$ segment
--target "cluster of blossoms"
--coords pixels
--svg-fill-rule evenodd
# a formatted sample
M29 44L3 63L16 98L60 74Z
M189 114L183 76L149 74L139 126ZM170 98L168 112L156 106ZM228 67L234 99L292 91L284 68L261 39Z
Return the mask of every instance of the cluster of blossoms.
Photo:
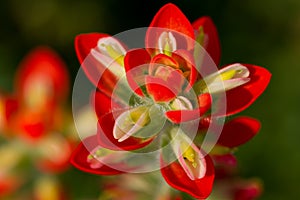
M72 118L66 114L64 107L69 90L69 76L65 64L57 54L47 47L38 47L29 53L20 64L15 78L14 93L10 94L2 93L0 95L0 182L0 196L10 198L20 198L18 195L23 199L63 199L63 193L62 189L54 174L64 171L68 168L74 142L67 130L68 124L72 124ZM29 185L33 179L34 183L33 191L21 193L13 193L16 191Z
M216 29L213 23L209 17L202 17L191 24L182 12L174 4L167 4L158 11L146 32L145 39L145 48L137 48L129 49L117 39L106 34L96 33L78 35L75 42L77 55L84 71L87 76L96 87L96 91L92 94L92 99L98 119L98 126L97 133L84 139L74 152L71 161L73 165L81 170L100 175L112 175L124 173L143 172L159 169L166 182L175 189L185 192L198 199L206 199L211 193L215 177L215 167L220 163L232 163L236 161L232 153L235 148L251 139L260 130L260 123L255 119L244 116L237 117L227 121L226 117L240 112L249 106L263 93L269 82L271 75L266 69L254 65L237 63L225 66L218 70L214 67L220 63L220 46Z

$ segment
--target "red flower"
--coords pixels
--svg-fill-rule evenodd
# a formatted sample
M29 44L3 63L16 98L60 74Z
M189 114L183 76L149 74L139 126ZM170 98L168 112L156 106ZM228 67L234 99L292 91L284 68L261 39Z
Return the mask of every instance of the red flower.
M38 47L29 53L21 63L16 74L14 92L13 94L0 93L0 126L1 138L5 144L0 147L0 198L5 197L9 198L11 194L21 187L27 184L27 179L32 181L32 177L28 177L28 173L21 169L29 167L23 162L24 160L32 161L29 166L31 171L33 166L40 172L48 174L53 173L58 173L64 171L70 166L69 162L73 146L73 141L64 134L65 129L69 124L65 117L67 116L63 107L66 102L69 89L69 79L67 70L65 64L55 52L47 47ZM38 179L38 183L34 187L34 194L30 199L45 199L45 197L52 199L66 199L63 189L58 184L55 180L42 179Z
M37 159L36 164L41 170L49 172L56 172L65 169L68 164L72 146L71 142L55 132L62 129L62 118L64 114L62 107L66 100L69 90L69 76L65 64L55 52L47 47L38 47L29 53L20 64L16 75L14 91L13 95L0 95L0 118L1 116L0 128L6 136L20 137L23 141L31 143L39 153L39 159Z
M94 101L98 118L98 132L96 136L84 140L73 154L72 162L74 166L84 171L102 175L117 174L129 168L121 157L120 152L125 152L123 156L129 151L156 147L161 145L160 158L162 175L169 184L173 187L201 199L207 198L211 192L214 179L214 166L212 160L201 145L206 142L205 137L215 131L216 136L221 129L220 138L216 137L216 145L210 153L216 161L226 161L230 157L231 149L248 141L258 132L260 125L257 120L246 117L239 117L227 122L222 131L222 125L218 122L225 116L236 114L251 105L262 93L268 85L271 75L266 69L255 65L237 63L226 66L217 71L211 66L219 64L220 56L220 47L216 28L209 17L203 17L191 24L182 12L173 4L167 4L156 14L146 33L145 48L132 49L128 50L123 44L109 35L94 33L76 36L75 45L77 55L87 76L97 88ZM117 160L112 162L113 158Z

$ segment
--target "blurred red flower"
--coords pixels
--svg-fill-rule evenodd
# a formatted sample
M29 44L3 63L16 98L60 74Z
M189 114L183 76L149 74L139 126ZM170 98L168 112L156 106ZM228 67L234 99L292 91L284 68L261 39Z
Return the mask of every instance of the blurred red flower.
M4 177L11 174L14 178L14 170L18 164L24 158L28 156L33 160L34 165L39 171L47 173L55 173L63 171L67 169L74 142L63 135L67 125L65 105L69 91L69 76L65 64L57 54L51 49L47 47L37 47L28 54L20 64L15 78L14 93L9 95L4 93L0 93L0 112L1 122L0 124L1 138L7 142L6 146L2 146L0 154L3 160L0 161L0 168L6 169L1 174L0 178L1 188L8 188L2 190L7 192L12 191L22 184L22 175L18 175L16 180Z

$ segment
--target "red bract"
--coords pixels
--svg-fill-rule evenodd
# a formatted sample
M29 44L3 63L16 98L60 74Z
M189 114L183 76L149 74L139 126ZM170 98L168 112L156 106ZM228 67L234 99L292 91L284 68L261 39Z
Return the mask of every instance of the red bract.
M232 90L230 90L226 93L227 103L227 112L226 110L227 115L230 115L235 114L242 111L251 105L264 91L268 85L270 80L271 76L270 72L268 70L258 66L248 64L244 64L248 69L250 73L251 78L249 82L243 85Z
M111 175L118 174L122 173L122 172L109 167L102 164L102 165L97 166L97 168L92 166L92 164L87 162L88 156L91 155L91 151L99 146L97 142L97 137L93 136L86 139L85 139L84 143L80 143L80 144L75 150L72 157L71 162L73 165L79 169L90 173L102 175Z
M217 31L215 26L212 21L210 17L201 17L191 24L196 32L197 37L196 39L206 50L215 63L218 65L220 61L220 44Z
M158 11L146 32L145 48L127 49L121 42L109 35L97 33L83 34L76 37L75 44L77 55L85 73L98 90L92 99L98 118L98 130L97 135L84 140L73 154L72 161L74 166L84 171L102 175L121 173L116 167L125 163L107 161L112 158L120 159L120 152L150 149L161 145L161 171L164 178L172 187L185 192L197 198L207 198L211 192L214 179L214 167L210 154L215 162L236 164L236 160L232 155L232 148L241 145L253 137L259 130L260 124L257 120L247 117L238 117L226 123L223 128L219 122L222 117L235 114L245 109L261 95L269 83L271 75L266 69L254 65L237 63L225 66L218 70L214 70L212 65L218 65L220 60L220 44L215 26L209 17L202 17L191 24L182 12L174 4L167 4ZM211 152L205 152L201 147L205 133L218 135L219 130L222 130ZM192 138L191 132L196 131L196 138Z
M231 148L239 146L247 142L248 141L257 134L260 128L260 122L255 119L248 117L238 117L228 122L224 125L223 129L218 141L218 144Z
M38 107L47 106L53 102L57 103L61 102L65 100L68 94L69 86L69 80L68 73L66 69L65 65L58 55L50 49L45 47L39 47L34 50L27 55L21 63L19 69L17 73L15 89L19 99L27 106L31 106L31 104L34 104L34 107Z
M185 192L189 194L198 199L204 199L208 197L209 196L212 189L214 178L214 169L213 164L211 159L208 155L205 159L207 164L207 169L208 169L204 177L199 179L191 180L186 174L179 163L175 162L161 169L162 174L168 184L177 189Z
M167 4L161 8L154 17L149 27L148 31L146 35L146 48L153 48L159 49L158 41L159 36L161 35L161 31L157 31L157 29L153 29L150 27L157 27L170 30L174 33L177 33L181 35L178 37L183 36L183 35L187 37L194 38L194 30L192 26L189 21L179 8L172 4ZM193 48L193 43L190 42L190 40L183 40L179 49L187 49L189 50Z
M29 53L21 63L16 76L15 83L15 98L6 100L6 117L8 120L8 124L9 128L8 132L12 132L17 135L29 140L33 141L43 137L45 135L54 127L59 126L62 113L60 107L65 101L67 97L69 88L69 77L64 63L56 53L47 47L38 47Z
M88 78L103 92L107 95L111 95L114 87L119 77L118 71L123 71L119 69L120 65L117 61L118 56L126 52L124 48L117 40L106 34L93 33L89 34L83 34L76 37L75 41L75 45L77 56ZM86 59L88 55L89 59ZM107 70L109 66L110 70ZM102 78L99 80L100 76Z

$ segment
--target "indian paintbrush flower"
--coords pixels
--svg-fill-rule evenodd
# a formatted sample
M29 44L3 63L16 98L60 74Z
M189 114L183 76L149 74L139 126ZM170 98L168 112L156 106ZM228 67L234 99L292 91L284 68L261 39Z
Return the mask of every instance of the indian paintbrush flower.
M202 17L191 24L182 12L174 4L167 4L158 11L147 30L145 37L145 48L137 48L129 49L119 40L106 34L99 33L81 34L76 37L75 46L78 58L86 75L97 88L92 96L98 120L98 127L97 134L84 139L73 154L72 164L81 170L101 175L109 175L130 172L145 167L141 165L133 165L127 160L132 160L130 153L144 150L148 148L158 150L161 174L169 185L200 199L207 198L211 192L215 176L214 163L221 162L231 162L233 157L232 153L234 148L248 141L259 131L260 123L255 119L248 117L237 117L223 123L225 117L238 113L250 106L263 92L268 85L271 75L267 70L261 67L249 64L236 63L214 70L213 65L219 65L220 57L220 46L216 29L213 23L209 17ZM213 149L205 148L205 143L212 143Z

